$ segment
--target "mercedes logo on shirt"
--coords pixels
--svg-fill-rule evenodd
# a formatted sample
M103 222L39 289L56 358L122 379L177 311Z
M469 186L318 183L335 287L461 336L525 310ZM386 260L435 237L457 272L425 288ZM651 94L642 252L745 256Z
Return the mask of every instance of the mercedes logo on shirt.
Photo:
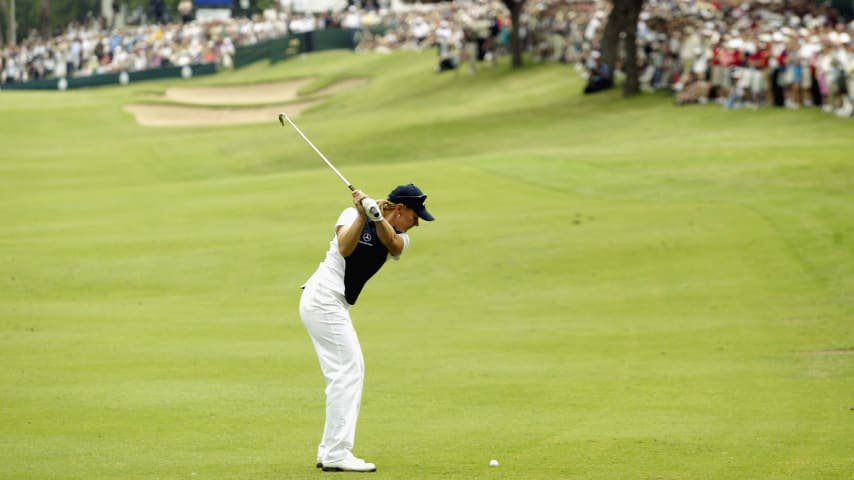
M364 234L363 232L361 239L363 243L371 244L370 243L372 239L372 235L370 233L366 232Z

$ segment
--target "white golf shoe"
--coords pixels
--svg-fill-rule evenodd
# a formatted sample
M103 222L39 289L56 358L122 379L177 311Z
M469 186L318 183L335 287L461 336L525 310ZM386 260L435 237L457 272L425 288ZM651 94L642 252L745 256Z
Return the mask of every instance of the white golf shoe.
M366 462L365 461L354 456L350 456L342 460L333 462L323 462L321 467L324 472L375 472L376 468L375 464Z

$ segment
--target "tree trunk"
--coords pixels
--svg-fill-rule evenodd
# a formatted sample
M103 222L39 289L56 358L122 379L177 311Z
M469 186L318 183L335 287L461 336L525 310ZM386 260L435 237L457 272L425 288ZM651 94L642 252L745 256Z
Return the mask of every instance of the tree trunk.
M637 48L636 40L637 24L644 0L612 0L613 6L606 25L601 42L601 50L602 60L609 68L612 74L619 68L625 73L626 77L623 90L626 97L639 93L639 71L637 63ZM624 63L620 65L621 50L623 54Z
M637 58L637 26L639 17L643 7L644 0L629 0L629 11L627 28L625 41L626 55L626 81L624 85L624 96L631 96L640 93L639 75L640 73Z
M47 39L51 37L52 30L51 25L51 0L42 0L41 4L40 21L40 26L39 31L42 37Z
M601 62L608 66L612 74L617 66L617 62L619 54L620 33L623 29L624 13L621 8L622 0L613 0L612 9L608 17L606 25L600 43Z
M4 20L8 18L8 12L6 2L6 0L0 0L0 16ZM3 36L4 29L4 25L0 24L0 48L4 45L6 39Z
M637 57L637 25L639 17L643 4L643 0L629 0L629 13L626 26L626 32L624 45L626 56L626 61L624 66L626 77L623 87L623 93L626 97L635 95L640 93L639 76L639 69Z
M15 4L15 0L10 0L9 4L9 8L6 13L6 17L8 20L8 29L7 33L8 37L8 45L16 45L16 19ZM1 2L6 0L0 0Z
M523 66L522 55L522 43L519 34L520 30L521 12L524 6L525 0L502 0L510 12L512 25L511 40L512 68L517 68Z

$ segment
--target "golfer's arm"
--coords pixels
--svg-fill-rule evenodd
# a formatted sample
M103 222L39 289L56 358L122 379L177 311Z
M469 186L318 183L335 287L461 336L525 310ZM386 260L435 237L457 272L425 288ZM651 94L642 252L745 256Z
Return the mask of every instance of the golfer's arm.
M352 254L358 244L359 239L364 226L364 222L367 221L367 217L363 214L361 212L351 225L347 226L342 225L338 226L336 233L338 238L338 245L339 251L343 257L347 257Z
M396 256L400 255L404 247L404 240L396 233L394 229L388 221L384 219L380 222L376 222L377 232L381 242L388 250L391 255Z

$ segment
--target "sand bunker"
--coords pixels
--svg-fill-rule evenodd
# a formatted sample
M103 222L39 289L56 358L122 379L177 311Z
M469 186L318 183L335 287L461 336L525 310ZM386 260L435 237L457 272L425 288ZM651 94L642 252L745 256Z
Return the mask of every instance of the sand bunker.
M278 122L279 113L285 113L290 117L296 117L307 108L318 103L317 101L299 103L248 108L232 109L159 105L128 105L124 109L133 114L140 125L157 127L176 126L208 126L259 123L267 122L271 123Z
M338 82L314 93L303 102L289 103L298 98L298 90L313 81L311 78L282 82L236 86L204 87L172 87L167 89L165 98L186 105L141 104L125 106L124 110L133 114L140 125L147 126L165 127L170 126L208 126L259 123L276 121L278 114L283 112L292 117L297 117L303 111L321 101L312 97L325 95L365 84L368 79L351 79ZM262 103L267 105L254 107L234 108L210 108L203 105L249 105Z
M297 93L299 89L313 81L312 78L282 82L263 84L208 87L171 87L166 90L165 97L170 100L182 103L204 105L239 105L280 102L286 102L297 98Z

